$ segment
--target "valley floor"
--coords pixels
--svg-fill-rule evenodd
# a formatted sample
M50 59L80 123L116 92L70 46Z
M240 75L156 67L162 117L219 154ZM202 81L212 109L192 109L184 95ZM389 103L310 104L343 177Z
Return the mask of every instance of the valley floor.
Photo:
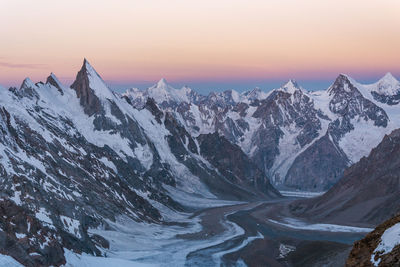
M337 266L343 266L349 252L354 241L361 239L371 229L323 224L307 224L293 218L284 218L276 211L277 207L290 203L294 198L285 198L273 201L231 204L224 202L222 206L207 208L192 214L181 214L179 219L164 226L143 224L121 220L117 223L111 224L112 229L92 230L92 232L103 236L110 241L111 247L106 253L108 258L104 259L87 256L79 257L72 253L67 253L67 260L71 266L105 266L111 264L115 259L114 266L263 266Z

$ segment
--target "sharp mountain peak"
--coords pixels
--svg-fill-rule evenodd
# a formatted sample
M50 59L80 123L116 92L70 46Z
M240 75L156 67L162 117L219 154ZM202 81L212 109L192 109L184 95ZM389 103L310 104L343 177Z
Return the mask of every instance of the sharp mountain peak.
M29 88L35 88L36 86L32 80L28 77L26 77L23 81L20 87L20 89Z

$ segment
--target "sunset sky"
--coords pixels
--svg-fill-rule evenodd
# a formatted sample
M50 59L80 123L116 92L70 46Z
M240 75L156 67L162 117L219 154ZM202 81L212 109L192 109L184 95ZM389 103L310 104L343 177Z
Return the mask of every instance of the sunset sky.
M27 75L34 81L44 80L53 71L62 81L68 84L73 80L82 63L83 57L87 58L107 82L114 88L129 86L143 86L151 84L164 77L174 85L193 85L201 90L234 88L249 89L256 85L267 88L278 84L290 78L295 78L307 86L315 87L328 85L339 73L346 73L362 81L374 80L389 71L400 78L400 0L394 0L250 0L148 0L144 1L118 0L108 1L82 0L0 0L0 82L3 86L18 85Z

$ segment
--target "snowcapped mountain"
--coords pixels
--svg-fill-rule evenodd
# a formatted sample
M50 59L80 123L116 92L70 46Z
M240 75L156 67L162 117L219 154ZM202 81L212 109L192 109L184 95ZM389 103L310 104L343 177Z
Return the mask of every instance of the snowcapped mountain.
M213 92L206 96L199 96L195 100L176 98L168 104L160 105L163 109L173 112L176 118L192 136L217 132L232 143L237 145L270 177L276 187L316 191L325 191L341 178L345 168L370 152L372 148L378 144L385 134L400 126L400 106L397 106L399 83L391 74L387 74L376 83L368 85L361 84L342 73L327 90L309 92L299 86L296 81L290 80L279 88L266 93L257 88L240 94L233 90L217 93ZM130 100L135 101L134 95L130 95Z
M400 82L390 73L388 73L376 83L369 86L367 86L375 100L389 105L395 105L399 103L400 101Z
M190 206L192 210L200 206L202 200L213 199L242 200L280 197L279 193L270 185L269 180L251 161L243 152L238 159L231 154L241 150L220 136L213 137L216 142L221 142L220 148L227 151L216 161L210 155L211 151L205 143L207 138L194 138L169 112L161 110L155 102L147 98L140 110L133 107L131 102L111 91L88 61L84 60L83 65L71 87L62 85L54 74L50 75L45 82L34 83L28 78L24 80L20 88L0 89L0 176L1 200L0 238L5 241L0 246L2 252L10 255L26 266L57 265L65 263L64 249L103 256L109 246L107 239L92 231L99 229L112 229L112 224L118 220L141 222L162 223L168 214L176 214ZM158 94L164 101L192 99L191 89L183 89L178 93L167 86L164 80L148 90L155 96L160 91L168 91L170 95ZM225 171L228 163L233 166L236 160L243 161L232 174ZM250 174L247 169L254 169Z
M160 225L184 211L195 210L214 200L253 200L277 198L281 195L271 184L284 188L316 191L327 190L342 177L345 169L365 156L392 130L400 127L400 112L397 102L399 82L389 73L375 84L363 85L342 73L326 91L309 92L291 80L279 88L266 93L257 88L243 93L230 90L202 95L187 87L175 89L163 79L146 90L131 89L122 95L112 92L88 61L84 60L82 67L71 86L63 85L52 72L45 82L34 83L27 77L19 88L0 89L0 186L2 194L0 200L0 237L7 241L0 244L0 250L28 266L65 264L65 250L105 256L110 244L104 233L129 222ZM359 164L364 169L362 159Z
M248 103L253 102L251 101L259 100L267 98L268 94L268 93L262 91L260 88L257 87L249 91L244 92L242 95L243 102L246 102L246 99Z
M148 98L154 99L160 106L165 107L179 103L186 102L184 103L197 102L200 96L196 92L189 88L190 87L185 86L180 89L176 89L169 85L163 77L158 83L150 87L143 91L136 88L129 89L122 95L124 96L132 101L133 106L139 108L143 107Z

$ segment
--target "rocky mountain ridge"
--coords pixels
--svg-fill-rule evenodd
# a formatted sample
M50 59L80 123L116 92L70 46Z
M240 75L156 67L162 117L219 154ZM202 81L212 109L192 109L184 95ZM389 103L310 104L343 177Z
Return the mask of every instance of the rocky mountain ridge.
M300 87L293 79L279 88L266 93L257 88L240 94L233 90L217 93L213 92L206 96L201 96L190 89L173 89L186 96L189 91L193 97L179 98L173 97L171 86L164 83L159 89L168 88L165 92L166 97L157 101L162 109L173 113L178 121L183 125L192 136L216 132L241 148L271 180L276 187L283 189L314 191L326 191L342 177L344 169L368 154L380 142L384 135L399 127L399 115L400 107L395 102L398 92L399 82L389 73L376 83L367 85L361 84L344 74L340 74L335 81L327 90L310 92ZM124 95L133 102L137 99L146 99L157 85L143 91L127 91Z
M398 81L389 74L375 84L362 85L345 75L340 75L326 91L308 92L292 79L280 88L267 93L257 89L240 94L233 90L203 96L189 88L175 89L163 79L154 86L144 91L132 89L121 95L111 91L86 58L71 87L63 85L52 72L45 82L34 83L27 77L19 88L0 88L0 173L1 177L0 218L0 252L11 256L26 266L56 266L66 263L65 253L85 253L104 257L111 245L101 233L116 230L117 224L142 223L148 225L168 225L172 223L169 219L187 211L194 211L205 207L215 200L238 201L268 200L280 197L280 193L271 185L271 181L280 188L320 191L330 188L343 176L342 180L327 193L310 206L301 202L291 206L294 213L313 214L318 218L329 220L328 213L343 216L355 212L351 209L361 207L355 219L373 224L390 216L397 202L393 190L397 190L397 177L388 175L385 171L396 171L397 162L386 157L397 157L398 130L387 136L368 158L363 158L351 168L343 171L350 165L369 153L391 129L397 128L400 121L399 107L395 103ZM357 177L366 176L365 170L373 174L371 178L363 180L365 187L361 187ZM383 179L385 187L377 185Z

